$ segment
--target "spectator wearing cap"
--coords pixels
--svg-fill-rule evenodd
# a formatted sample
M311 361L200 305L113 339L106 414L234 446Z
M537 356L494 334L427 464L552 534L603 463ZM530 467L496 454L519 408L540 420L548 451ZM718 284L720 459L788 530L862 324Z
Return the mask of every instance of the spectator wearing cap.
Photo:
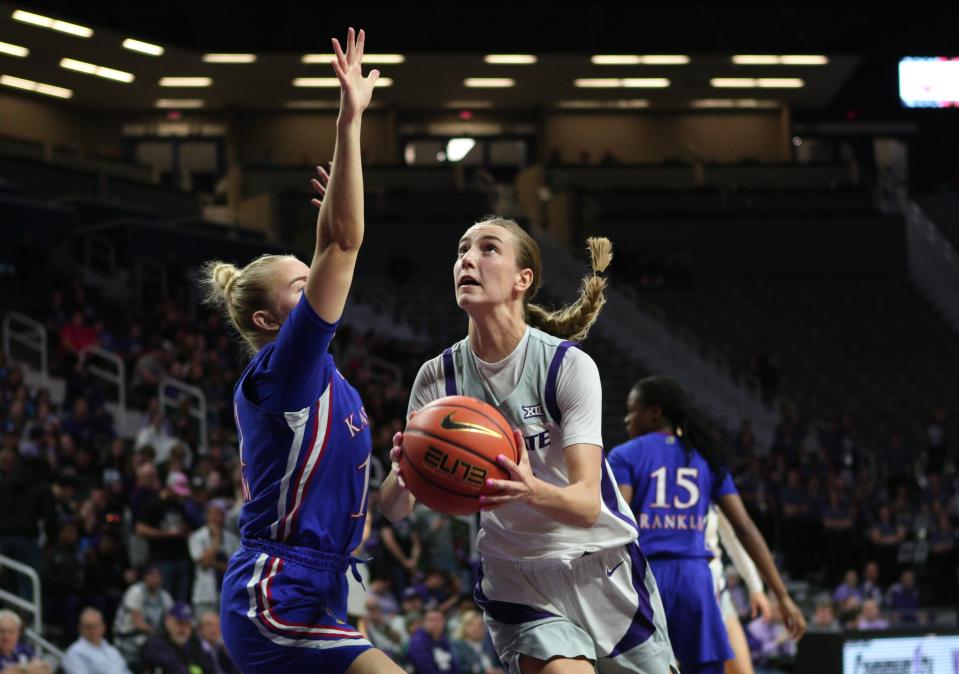
M173 606L174 602L170 594L163 589L163 574L156 565L145 567L141 581L135 583L128 588L117 611L113 627L114 639L117 647L131 666L138 662L140 650L147 639L161 624L165 613Z
M188 478L182 472L173 472L168 476L166 489L161 490L159 499L147 508L142 517L135 525L135 533L146 538L149 545L150 560L162 570L164 578L164 586L176 601L187 601L189 597L189 587L192 575L192 568L187 541L190 532L188 526L187 513L182 501L191 494Z
M206 525L191 534L188 541L189 552L194 564L194 572L192 598L193 607L199 616L207 612L218 613L220 602L220 589L228 560L239 548L240 542L237 536L224 528L226 512L226 506L223 501L213 500L206 505Z
M203 647L198 636L194 632L192 610L187 602L177 602L166 612L161 629L147 640L143 647L141 660L144 670L157 674L216 674L216 667L212 658Z
M22 631L22 621L19 615L9 609L2 609L0 613L0 674L52 674L52 669L49 664L35 656L33 650L20 639Z
M79 622L79 637L67 650L60 665L66 674L130 674L128 667L119 651L104 638L105 626L102 614L97 609L88 607L81 612Z
M417 587L408 587L402 592L401 605L401 613L406 616L413 615L422 615L425 607L424 597Z
M213 662L216 674L242 674L230 658L222 639L221 625L218 612L209 611L204 613L200 613L197 630L202 646L210 656Z
M445 617L443 613L437 610L430 610L424 616L422 625L410 638L407 660L412 667L413 674L460 674L460 670L454 658L450 642L445 633Z
M40 563L40 550L38 540L38 520L43 522L49 539L54 539L56 532L56 516L49 485L45 482L38 481L29 469L22 465L16 450L7 448L0 451L0 554L37 569ZM33 591L29 579L22 574L14 574L10 588L23 598L31 600Z

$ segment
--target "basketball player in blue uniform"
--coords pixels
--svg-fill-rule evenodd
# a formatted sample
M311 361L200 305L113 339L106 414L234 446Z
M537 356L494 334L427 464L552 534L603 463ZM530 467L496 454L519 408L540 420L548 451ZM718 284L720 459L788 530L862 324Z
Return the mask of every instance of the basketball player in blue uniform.
M344 308L364 230L363 190L360 148L361 115L370 102L378 70L363 78L361 68L365 35L350 28L345 53L334 38L334 69L342 90L332 170L327 183L318 218L316 248L309 268L293 256L262 256L242 269L220 262L207 263L205 273L212 300L223 304L235 329L241 334L254 356L235 387L234 399L245 502L240 515L242 546L229 562L222 589L221 617L224 642L234 663L246 674L313 672L363 674L403 672L347 622L347 571L357 572L350 555L361 539L367 514L371 440L367 416L357 391L339 373L328 350Z
M511 479L490 481L501 493L480 498L484 506L477 546L482 558L481 576L473 594L484 613L497 653L510 674L668 674L672 653L657 585L637 544L637 525L603 456L601 384L596 364L570 340L583 340L605 301L603 272L612 257L608 240L590 239L594 273L585 277L579 301L551 313L530 302L540 286L542 273L539 248L533 238L512 221L494 217L471 226L460 239L452 269L456 301L469 317L468 336L422 366L411 391L409 414L446 395L468 395L494 405L510 423L522 456L518 463L498 457ZM414 499L405 487L397 464L380 489L383 512L392 520L408 515ZM403 440L401 432L395 438L391 459L398 462Z
M623 496L629 502L638 522L643 550L660 587L673 649L683 674L697 673L722 674L725 661L733 658L709 566L712 553L706 546L705 532L709 507L714 502L731 523L734 531L781 603L784 621L792 638L799 639L805 630L805 619L788 594L763 539L746 512L712 436L699 412L691 405L683 389L672 379L657 376L641 380L628 395L626 424L631 440L611 450L609 461Z

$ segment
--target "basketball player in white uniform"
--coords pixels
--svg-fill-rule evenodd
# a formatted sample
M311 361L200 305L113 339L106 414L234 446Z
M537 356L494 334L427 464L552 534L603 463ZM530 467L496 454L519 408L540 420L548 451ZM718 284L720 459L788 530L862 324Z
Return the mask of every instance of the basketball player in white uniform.
M522 452L519 465L502 456L499 461L512 478L488 483L502 492L485 498L478 544L483 563L474 596L484 611L498 654L511 674L567 674L638 672L667 674L672 655L657 585L637 544L637 526L629 508L620 495L601 447L601 382L594 361L565 339L584 339L603 304L605 281L594 273L605 269L612 257L608 240L590 240L594 272L584 280L581 298L571 306L551 313L528 303L541 284L540 253L532 238L511 220L491 219L474 225L462 236L453 270L457 304L469 315L469 336L422 366L411 393L410 414L433 400L452 394L469 395L496 406L512 425ZM380 490L385 515L394 521L408 514L414 499L405 489L398 466L403 434L397 434L391 454L395 466Z
M729 640L736 657L732 660L727 660L725 666L726 674L753 674L754 671L747 639L726 583L722 561L722 555L724 550L729 556L742 581L748 590L753 617L760 613L766 618L771 611L769 601L764 592L763 581L755 564L737 537L731 523L715 506L710 508L705 533L707 545L714 555L709 565Z

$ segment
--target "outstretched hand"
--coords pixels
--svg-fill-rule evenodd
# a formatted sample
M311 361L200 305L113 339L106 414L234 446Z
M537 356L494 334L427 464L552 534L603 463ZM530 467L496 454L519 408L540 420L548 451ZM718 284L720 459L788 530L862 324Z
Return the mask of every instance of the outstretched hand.
M361 29L357 35L352 27L348 31L345 54L337 38L332 39L335 57L332 61L332 65L341 87L341 98L340 113L341 119L350 120L359 116L370 104L374 86L381 73L375 69L371 70L366 78L362 74L362 60L365 44L365 32Z
M322 200L325 196L327 187L330 179L330 171L332 171L332 162L328 162L329 171L327 170L320 166L316 166L318 178L311 179L311 183L314 189L317 193L318 197L311 199L311 203L319 209L322 204Z

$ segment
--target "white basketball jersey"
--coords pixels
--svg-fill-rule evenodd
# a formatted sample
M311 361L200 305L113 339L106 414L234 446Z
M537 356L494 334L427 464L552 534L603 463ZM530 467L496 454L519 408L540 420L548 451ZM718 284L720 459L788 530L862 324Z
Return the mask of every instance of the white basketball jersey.
M559 487L569 486L564 453L565 446L577 443L577 429L563 427L563 411L557 399L558 382L565 374L561 367L568 350L576 345L529 327L528 333L516 349L524 349L522 371L514 390L501 400L496 400L488 383L478 368L467 337L422 366L411 394L410 409L416 409L444 395L467 395L484 401L498 409L514 428L519 428L525 440L532 470L536 477ZM561 523L521 503L513 503L482 513L478 549L483 556L507 560L573 559L585 553L622 546L636 539L637 531L634 518L628 506L622 498L606 460L602 457L601 494L601 513L596 523L590 528L575 527ZM602 406L598 395L590 404Z

